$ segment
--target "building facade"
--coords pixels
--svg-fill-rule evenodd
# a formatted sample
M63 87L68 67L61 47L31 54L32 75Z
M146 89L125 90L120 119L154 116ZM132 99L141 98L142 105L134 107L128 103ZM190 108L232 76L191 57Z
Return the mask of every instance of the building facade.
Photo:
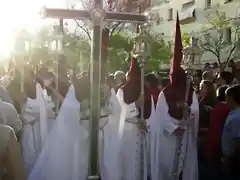
M159 16L159 20L153 26L153 31L163 34L164 40L168 41L172 41L174 33L176 14L178 11L181 27L182 32L190 33L194 32L196 33L202 30L202 28L208 24L206 16L212 11L216 9L223 13L228 18L233 18L240 17L240 0L153 0L153 5L152 9L153 13L155 13ZM204 53L201 59L201 63L209 62L215 62L216 60L214 56L210 53Z

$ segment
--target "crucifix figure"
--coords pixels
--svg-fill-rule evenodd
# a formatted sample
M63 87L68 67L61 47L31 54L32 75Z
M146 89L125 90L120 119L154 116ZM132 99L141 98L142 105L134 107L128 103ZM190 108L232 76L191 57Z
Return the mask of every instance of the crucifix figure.
M88 10L74 10L66 9L44 8L44 18L71 19L87 19L91 21L93 25L92 49L91 60L91 92L90 103L91 107L90 112L90 130L89 135L90 133L89 156L89 170L88 179L99 179L98 164L98 131L100 115L100 92L101 70L101 57L102 33L103 23L108 21L121 22L134 22L140 24L145 23L148 18L144 15L130 13L118 12L119 13L113 12L106 12L103 8L102 4L103 4L102 0L94 0L94 4L92 9Z

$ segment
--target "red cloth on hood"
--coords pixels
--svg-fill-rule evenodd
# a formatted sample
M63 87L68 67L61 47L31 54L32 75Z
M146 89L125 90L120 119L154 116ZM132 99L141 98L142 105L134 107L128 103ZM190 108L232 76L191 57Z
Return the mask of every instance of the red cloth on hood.
M155 106L155 108L158 100L158 97L160 92L159 88L149 88L149 91L148 89L151 98L152 95L154 103Z
M129 79L121 88L123 92L123 97L124 101L126 104L130 104L138 100L139 97L141 93L141 70L137 59L133 57L130 57L131 61L129 74L130 78Z

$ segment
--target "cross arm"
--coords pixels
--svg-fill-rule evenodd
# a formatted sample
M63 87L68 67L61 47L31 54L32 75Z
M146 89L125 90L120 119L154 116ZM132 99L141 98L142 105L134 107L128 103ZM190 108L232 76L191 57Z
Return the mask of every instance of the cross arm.
M147 21L147 17L146 16L141 14L125 13L119 13L111 12L107 12L105 18L106 21L111 21L128 22L145 23Z
M43 11L43 17L46 18L50 18L67 19L89 19L89 12L84 10L80 10L64 9L48 8L44 8Z

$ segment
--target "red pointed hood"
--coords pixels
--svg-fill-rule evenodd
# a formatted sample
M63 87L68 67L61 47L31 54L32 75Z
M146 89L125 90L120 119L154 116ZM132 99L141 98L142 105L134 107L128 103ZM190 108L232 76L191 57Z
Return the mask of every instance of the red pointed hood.
M110 29L106 28L102 30L102 48L106 49L107 47L108 49L109 41L109 30Z
M130 81L133 81L133 79L136 80L140 80L141 76L141 71L140 66L137 59L132 56L131 57L131 61L129 71Z
M137 59L131 56L130 61L131 59L131 62L130 67L128 72L129 78L129 79L126 83L122 88L122 89L124 93L124 100L126 104L130 104L134 102L139 98L141 91L141 70Z
M186 87L186 75L185 71L181 68L181 64L183 56L182 50L183 50L182 42L181 37L181 33L179 19L178 12L176 21L175 32L174 49L172 58L171 62L170 75L170 85L166 87L163 91L169 108L169 115L176 119L181 119L182 117L183 110L176 105L177 104L181 103L185 103ZM190 88L188 100L188 105L192 105L192 97L193 89L191 86Z
M182 50L183 50L181 35L181 31L180 26L178 13L177 11L177 16L175 28L175 37L174 44L173 55L171 60L170 75L175 74L181 71L182 71L181 64L183 56ZM172 79L171 80L172 82Z

